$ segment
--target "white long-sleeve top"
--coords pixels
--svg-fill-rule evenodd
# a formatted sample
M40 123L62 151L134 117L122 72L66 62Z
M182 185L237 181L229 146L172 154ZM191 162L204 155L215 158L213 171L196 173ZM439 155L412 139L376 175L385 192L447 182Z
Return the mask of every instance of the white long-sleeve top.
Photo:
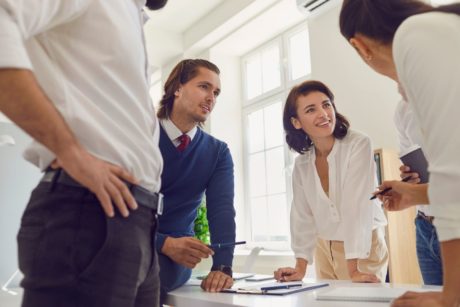
M313 254L317 237L327 240L344 241L345 259L364 259L369 257L371 245L372 230L380 226L386 225L386 219L381 208L381 203L377 200L368 200L377 185L376 170L370 139L366 136L350 129L343 140L336 139L333 147L327 158L329 169L329 197L323 190L315 164L316 157L314 148L296 158L292 177L293 195L290 218L291 226L291 245L296 258L302 258L307 260L309 264L313 263Z
M434 221L440 240L445 241L460 238L460 127L459 123L460 109L460 15L433 12L413 16L407 19L397 30L393 43L393 54L399 80L406 92L409 102L413 104L416 118L421 129L423 140L422 148L427 157L429 163L430 181L428 190L432 213L435 217Z
M422 147L422 142L423 144L420 128L414 114L413 107L410 103L402 99L398 104L395 110L394 118L394 122L397 129L399 141L400 152L400 156L402 156L417 149ZM417 205L417 210L422 211L425 215L430 216L432 215L429 205L419 204L421 205Z
M162 159L158 145L159 139L159 127L149 95L148 66L143 34L144 15L142 10L146 0L0 0L0 68L14 68L32 70L40 85L48 97L57 108L80 143L92 154L102 159L123 167L139 179L142 186L153 191L159 191ZM55 155L42 145L35 141L25 152L25 158L43 170L55 159Z

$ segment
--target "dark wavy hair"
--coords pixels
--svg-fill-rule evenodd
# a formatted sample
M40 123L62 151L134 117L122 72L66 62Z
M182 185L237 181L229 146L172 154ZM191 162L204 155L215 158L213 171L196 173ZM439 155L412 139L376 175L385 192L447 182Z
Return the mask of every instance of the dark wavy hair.
M347 119L337 111L334 101L334 96L330 89L323 83L319 81L312 80L306 81L292 88L286 100L283 115L283 125L286 136L286 141L289 147L302 155L311 148L313 144L309 136L301 129L296 129L292 123L291 118L297 118L297 101L300 96L305 96L313 92L320 92L326 95L330 100L336 115L336 122L333 134L335 138L342 139L346 136L350 125Z
M165 119L170 118L173 107L175 97L175 93L181 85L183 85L198 75L198 71L200 67L208 69L214 72L219 75L220 71L218 67L214 64L206 60L202 59L185 59L178 63L173 69L164 85L164 94L161 99L159 103L159 108L157 112L158 118Z
M413 15L431 12L437 12L454 13L460 15L460 4L453 4L434 7L418 0L344 0L341 9L339 21L341 34L348 40L355 36L358 33L385 44L391 43L397 30L404 20Z

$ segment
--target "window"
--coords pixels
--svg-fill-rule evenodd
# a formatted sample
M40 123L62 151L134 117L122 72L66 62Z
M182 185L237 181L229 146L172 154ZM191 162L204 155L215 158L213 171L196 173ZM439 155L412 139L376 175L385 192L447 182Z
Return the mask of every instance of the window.
M281 84L280 53L280 45L276 43L270 45L262 50L255 53L245 60L246 81L246 96L248 100L250 100L262 94L270 92L271 90L279 88Z
M296 84L309 77L311 71L308 30L304 24L289 31L242 57L243 84L245 96L243 111L245 123L245 144L244 148L245 162L245 196L247 228L249 232L247 236L252 245L263 246L267 248L284 249L289 249L289 218L290 202L292 198L290 185L293 156L289 151L285 142L282 121L284 101L292 85Z

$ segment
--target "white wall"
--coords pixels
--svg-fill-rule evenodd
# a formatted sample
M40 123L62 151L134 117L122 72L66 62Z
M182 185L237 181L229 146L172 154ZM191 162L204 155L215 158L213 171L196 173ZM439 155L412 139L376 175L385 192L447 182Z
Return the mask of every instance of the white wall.
M395 82L374 72L361 60L356 52L346 41L340 33L338 24L339 6L322 15L308 21L309 26L313 77L326 83L336 95L336 103L338 110L350 120L351 127L365 133L371 137L374 148L386 148L397 149L397 135L393 123L393 113L396 105L400 98Z
M232 156L234 164L235 184L235 202L237 231L236 235L237 239L245 240L244 211L243 168L243 142L241 98L240 63L239 57L226 55L211 50L210 56L210 60L218 66L221 72L220 76L221 80L222 90L210 119L210 130L212 135L228 143Z
M0 147L0 244L0 286L4 284L8 278L17 268L17 251L16 236L19 229L21 216L29 198L32 190L37 184L40 176L39 170L31 164L25 161L22 157L22 152L32 139L16 126L11 123L0 122L0 135L5 134L12 136L16 143L14 146L4 146Z
M10 122L10 121L4 114L0 112L0 123L3 122Z

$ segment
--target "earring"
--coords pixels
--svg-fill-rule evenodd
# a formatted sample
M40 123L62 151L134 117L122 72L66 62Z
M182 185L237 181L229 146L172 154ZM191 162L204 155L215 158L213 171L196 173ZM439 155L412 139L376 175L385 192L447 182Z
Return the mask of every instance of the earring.
M368 62L372 61L373 58L372 55L369 54L365 56L365 60Z

